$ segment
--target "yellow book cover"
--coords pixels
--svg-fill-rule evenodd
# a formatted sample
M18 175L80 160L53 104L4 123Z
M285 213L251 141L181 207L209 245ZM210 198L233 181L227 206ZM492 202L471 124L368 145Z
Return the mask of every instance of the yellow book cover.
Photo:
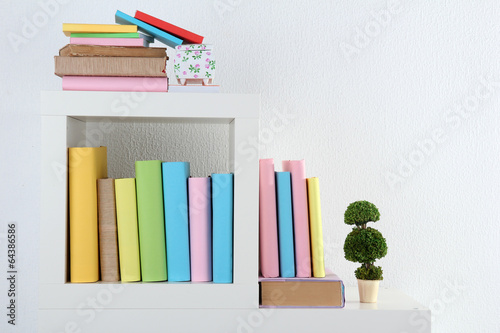
M68 148L69 201L69 228L70 262L70 282L94 282L99 280L98 223L97 190L97 179L103 178L107 178L107 151L106 147L91 148L92 147L84 147L80 148Z
M311 239L311 253L312 259L313 277L325 277L324 254L321 209L320 200L319 181L317 177L307 178L307 186L309 210L310 237Z
M135 178L128 178L124 179L115 179L115 185L116 207L118 234L119 254L121 279L125 282L141 281L141 276L139 243L137 215L136 188Z
M72 33L133 33L137 32L137 25L106 24L83 24L67 23L63 23L63 31L66 36L70 37Z

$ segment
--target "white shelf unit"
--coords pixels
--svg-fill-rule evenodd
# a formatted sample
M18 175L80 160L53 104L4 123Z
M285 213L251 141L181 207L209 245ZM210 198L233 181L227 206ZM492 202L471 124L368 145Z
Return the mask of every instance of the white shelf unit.
M39 332L157 332L161 331L184 332L294 332L316 331L361 332L369 328L373 332L430 332L430 311L407 296L394 290L381 290L378 304L359 304L355 288L347 288L345 309L258 309L258 151L249 153L249 142L258 138L260 99L258 95L227 94L191 94L112 92L64 92L45 91L41 96L42 134L42 185L40 239ZM67 148L81 144L89 133L98 132L101 120L105 124L121 122L229 124L229 162L235 175L234 206L234 271L232 284L158 282L154 283L68 283L67 167Z
M253 306L258 300L258 153L246 155L238 149L251 137L258 138L258 126L260 99L258 95L142 93L122 92L58 92L48 91L41 94L42 112L42 204L40 264L40 309L74 309L88 297L94 297L104 290L108 290L109 285L102 283L79 284L67 283L68 270L67 241L68 228L67 217L67 147L80 146L86 139L87 132L95 133L103 123L126 122L149 122L220 123L229 125L229 164L234 174L234 263L232 284L195 283L135 283L127 284L120 295L120 302L112 306L120 308L245 308ZM98 141L91 144L98 147Z

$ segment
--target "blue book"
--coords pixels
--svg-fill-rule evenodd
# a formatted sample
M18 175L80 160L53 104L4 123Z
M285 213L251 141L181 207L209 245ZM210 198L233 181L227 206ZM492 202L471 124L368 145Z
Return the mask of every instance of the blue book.
M190 164L187 162L162 162L162 173L164 204L165 220L166 246L168 281L190 281L190 263L189 240L188 209L188 180L190 173Z
M294 248L293 220L292 207L291 180L291 176L290 172L276 172L276 186L277 206L278 228L279 257L280 269L280 276L288 278L291 277L295 277Z
M161 42L173 48L177 46L182 44L183 40L176 37L157 28L124 13L118 10L115 14L115 22L119 24L132 25L136 25L139 31L150 35Z
M213 283L233 283L233 201L233 174L211 174L212 184L212 212L213 238L212 242L213 250Z

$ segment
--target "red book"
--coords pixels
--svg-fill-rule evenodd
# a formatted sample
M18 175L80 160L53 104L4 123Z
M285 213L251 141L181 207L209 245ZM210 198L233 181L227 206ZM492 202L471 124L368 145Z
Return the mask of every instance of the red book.
M185 44L202 44L204 37L196 34L154 17L144 13L140 11L136 11L135 18L153 26L157 28L173 35L183 40Z

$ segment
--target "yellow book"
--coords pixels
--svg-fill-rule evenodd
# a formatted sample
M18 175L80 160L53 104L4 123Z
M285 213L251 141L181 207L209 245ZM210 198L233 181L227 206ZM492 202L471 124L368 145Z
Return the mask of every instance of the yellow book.
M133 33L137 32L137 25L106 24L81 24L67 23L63 23L63 31L66 36L70 37L72 33Z
M125 179L115 179L115 185L116 207L118 233L119 255L121 279L125 282L140 281L141 277L139 243L137 215L136 188L135 178L129 178Z
M314 177L312 178L306 178L307 186L309 210L310 237L311 241L311 253L312 259L313 277L325 277L324 254L321 210L320 199L319 182L318 178Z
M69 197L69 228L70 262L70 282L94 282L99 280L98 223L97 192L97 179L103 178L107 178L107 151L106 147L100 147L96 148L68 148Z

